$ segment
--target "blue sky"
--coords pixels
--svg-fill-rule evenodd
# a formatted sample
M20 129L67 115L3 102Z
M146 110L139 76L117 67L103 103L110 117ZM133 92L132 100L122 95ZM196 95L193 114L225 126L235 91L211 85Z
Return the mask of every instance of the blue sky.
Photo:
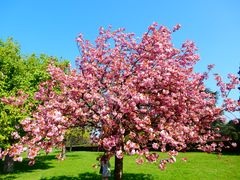
M75 41L76 36L81 33L88 39L93 41L97 34L100 26L106 27L109 25L116 29L121 27L125 27L127 32L134 32L138 37L147 30L148 26L155 22L171 28L178 23L182 25L181 30L173 34L173 42L179 48L181 43L187 39L195 41L198 48L201 59L196 67L196 71L205 71L207 64L216 64L214 72L219 72L223 77L230 73L237 73L240 62L240 1L236 0L201 0L197 1L191 0L173 0L169 1L157 0L123 0L119 1L109 0L95 0L90 1L84 0L10 0L0 2L0 38L5 40L8 37L13 37L21 45L22 53L29 54L34 52L37 54L44 53L70 60L73 65L78 52ZM214 89L213 80L209 79L208 86ZM239 92L234 92L233 96L237 97Z

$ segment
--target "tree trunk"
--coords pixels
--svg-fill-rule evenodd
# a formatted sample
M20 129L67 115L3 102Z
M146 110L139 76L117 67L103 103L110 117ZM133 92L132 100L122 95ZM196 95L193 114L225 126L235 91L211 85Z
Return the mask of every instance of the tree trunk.
M115 155L115 163L114 178L116 180L122 180L123 172L123 157L122 159L118 159Z
M8 155L6 155L5 158L4 163L4 167L3 172L6 173L10 173L14 171L14 163L13 158Z
M72 151L73 141L73 139L71 135L70 137L70 153Z

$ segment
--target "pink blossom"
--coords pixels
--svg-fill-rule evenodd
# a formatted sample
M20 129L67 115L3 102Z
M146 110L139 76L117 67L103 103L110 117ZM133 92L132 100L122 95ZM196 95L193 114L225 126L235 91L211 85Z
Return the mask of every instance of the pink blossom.
M209 71L214 68L215 65L214 64L210 64L209 63L208 68Z
M170 151L168 153L169 156L177 156L178 154L178 152L174 150Z
M162 171L166 169L166 163L161 163L160 162L159 167Z
M153 142L152 147L157 150L159 148L159 144L158 143L154 143Z
M231 143L231 144L234 148L237 147L237 143Z
M50 147L46 147L46 149L45 150L47 154L53 151L54 150Z
M238 119L234 119L233 121L232 119L233 124L236 124L234 125L239 124L239 120Z
M31 159L28 164L29 166L33 166L35 164L35 160Z
M122 150L118 150L117 152L116 150L116 155L118 159L122 159L123 158L123 154Z
M222 142L220 142L219 145L220 147L224 147L224 143Z
M14 139L19 139L20 137L18 133L19 132L12 132L12 134L10 135L12 135Z
M121 134L124 134L125 133L125 129L121 128L120 129Z
M131 133L129 135L131 139L135 138L136 136L137 135L133 132L129 132Z
M151 154L146 154L146 159L150 162L156 162L157 158L158 160L159 155L157 153L153 153Z
M176 160L175 156L173 156L167 160L169 161L167 162L171 163L175 163L176 161Z
M40 148L36 147L33 147L29 149L28 156L29 159L34 159L36 157L38 152L39 152Z
M129 155L133 155L137 153L136 152L135 149L134 149L130 150L130 151Z
M174 32L180 29L182 27L180 26L182 25L178 24L174 26L173 31Z
M139 154L137 155L141 156L145 153L141 150L136 150L136 154Z
M47 135L47 137L51 138L54 134L53 132L48 132Z
M15 161L22 162L23 158L21 157L14 157L13 161L14 160Z
M115 141L116 139L112 136L109 138L104 138L103 141L103 146L107 151L111 150L115 145L116 147L116 142Z
M137 160L136 158L136 163L140 165L144 163L144 159L142 158L138 158Z
M185 157L181 158L182 161L187 162L187 159L188 158Z

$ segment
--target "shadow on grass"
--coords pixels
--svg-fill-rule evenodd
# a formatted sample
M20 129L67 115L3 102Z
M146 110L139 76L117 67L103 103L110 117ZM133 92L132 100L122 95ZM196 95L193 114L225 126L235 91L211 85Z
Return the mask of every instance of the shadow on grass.
M80 158L82 157L80 156L75 154L67 153L66 154L66 158L77 158L75 157Z
M29 160L27 159L25 159L21 162L15 162L14 165L14 172L10 173L12 174L9 173L9 176L5 177L5 179L4 180L10 179L14 179L14 177L10 177L10 175L14 176L14 174L24 173L27 172L31 172L38 169L48 169L53 167L52 165L51 167L51 162L48 162L52 160L57 158L53 155L49 155L47 156L43 155L36 158L36 162L35 165L31 166L28 165ZM4 162L2 161L0 161L0 174L4 174L3 170ZM0 179L1 180L1 177Z
M47 178L41 178L41 180L101 180L102 178L100 174L92 173L81 173L77 176L55 176ZM152 180L154 179L152 175L148 174L144 174L140 173L138 174L128 173L124 173L123 176L123 180ZM114 180L113 175L112 173L112 176L108 179L110 180Z
M9 180L16 179L16 176L11 175L3 178L0 177L0 180Z
M237 155L240 155L240 151L238 152L222 152L222 155L235 155L233 156Z
M240 155L240 152L222 152L221 155L225 155L229 156L233 155L232 156ZM217 155L219 154L217 153L212 153Z

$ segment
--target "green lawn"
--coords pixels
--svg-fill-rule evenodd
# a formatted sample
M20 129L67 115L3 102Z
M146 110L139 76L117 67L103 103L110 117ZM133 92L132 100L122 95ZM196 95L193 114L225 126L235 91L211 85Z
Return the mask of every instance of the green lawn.
M165 180L169 179L174 180L178 179L203 180L207 179L214 180L220 180L224 179L229 180L240 179L240 155L223 155L220 157L214 154L194 152L195 153L180 153L175 164L171 164L167 166L167 170L163 171L159 170L156 164L146 163L142 165L136 165L134 157L125 156L124 161L124 179L133 180L148 180L152 179L161 180L159 179ZM96 157L101 153L95 152L69 152L67 155L67 159L63 161L59 161L55 159L55 155L54 153L47 156L40 156L35 166L29 167L26 161L16 164L16 172L8 175L3 175L1 171L0 179L3 180L17 179L28 180L70 180L89 179L87 180L101 179L101 177L98 173L99 169L92 168L92 164L96 163ZM181 157L187 157L189 161L185 162L181 161ZM111 163L113 170L114 162L112 158ZM2 163L0 166L2 169Z

